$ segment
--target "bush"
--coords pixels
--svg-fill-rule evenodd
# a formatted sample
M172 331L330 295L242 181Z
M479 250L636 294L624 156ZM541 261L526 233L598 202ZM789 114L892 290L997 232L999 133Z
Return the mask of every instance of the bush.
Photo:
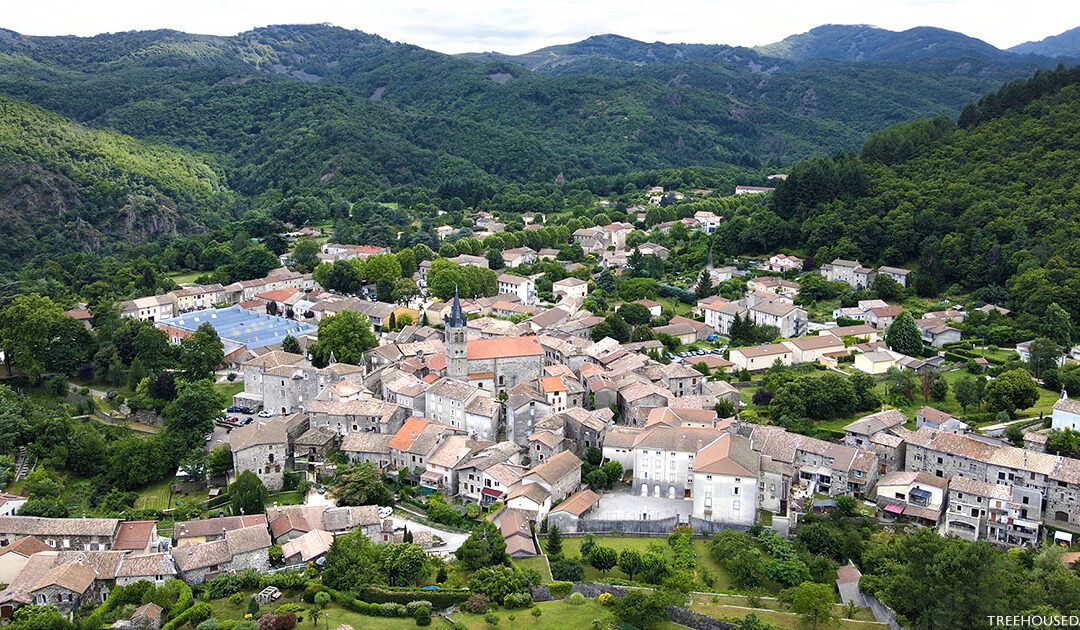
M273 611L277 614L287 613L291 612L293 613L302 612L307 609L302 604L290 602L291 603L286 603L279 606Z
M557 581L551 583L547 586L549 593L554 597L561 598L569 595L573 586L573 583L568 581Z
M400 603L387 602L378 605L379 616L386 617L399 617L406 616L406 607Z
M498 625L499 619L495 614L489 613L484 616L485 621L488 625L493 627Z
M377 603L394 602L404 604L420 599L431 602L433 608L442 609L458 605L467 600L473 594L466 590L425 590L413 588L396 589L367 587L359 589L355 594L357 599L366 602Z
M512 593L505 596L503 602L503 606L508 609L512 609L527 608L531 606L533 602L532 597L530 593Z
M431 608L419 608L413 616L417 626L422 627L431 625Z
M609 606L613 597L611 593L605 592L600 594L597 598L598 604L602 606Z
M222 626L222 622L216 618L212 617L198 624L195 630L221 630Z
M572 558L563 558L556 561L551 564L551 572L553 580L573 582L579 582L584 580L584 569L580 561Z
M581 605L585 603L585 598L583 594L579 592L574 592L565 600L567 604L572 605Z
M406 604L406 612L407 616L415 616L415 613L421 608L427 608L428 610L432 609L432 603L424 600L416 600Z
M242 606L245 602L247 596L241 592L237 592L230 596L229 595L229 599L232 604L236 606Z
M480 593L476 593L469 597L462 605L462 609L473 614L483 614L487 612L489 607L489 601L486 595Z

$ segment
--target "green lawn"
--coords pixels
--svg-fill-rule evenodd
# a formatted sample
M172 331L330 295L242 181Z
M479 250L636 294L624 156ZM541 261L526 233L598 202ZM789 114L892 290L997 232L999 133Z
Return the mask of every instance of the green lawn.
M564 599L535 604L541 612L540 617L534 618L529 610L507 610L500 608L495 614L499 619L498 628L528 628L532 630L586 630L591 627L593 619L599 619L604 626L615 621L612 610L601 606L593 599L589 599L583 604L575 606L568 604ZM458 612L451 617L471 630L487 630L489 627L483 616ZM376 626L362 625L354 625L355 628L367 628Z
M191 284L195 282L195 280L206 273L197 271L191 272L183 271L185 272L174 272L166 275L171 279L178 284L182 285L187 284Z
M233 396L244 391L244 384L242 379L238 376L237 380L231 382L215 383L214 388L219 392L225 395L228 399L228 404L232 405Z
M709 549L707 538L693 538L693 546L698 567L709 571L713 575L715 582L711 588L720 591L730 591L734 589L730 579L725 570L712 556Z
M613 548L619 553L629 548L645 554L651 544L658 546L669 559L673 554L664 537L597 536L597 544ZM733 588L729 577L724 569L709 554L707 538L693 538L693 545L698 567L709 571L715 580L712 589L720 591L728 591ZM604 577L626 579L630 578L618 568L612 569L604 576L596 569L586 564L585 569L586 580L596 580ZM563 537L563 557L580 557L580 549L581 537ZM700 588L705 589L704 584Z
M139 491L139 494L135 501L134 508L139 509L165 510L171 508L170 497L170 487L173 479L171 478L148 486Z
M548 564L544 556L537 556L535 557L512 560L512 564L522 569L528 568L533 569L540 573L542 583L546 584L552 581Z
M752 612L765 622L784 629L793 629L800 628L800 616L781 610L781 606L774 600L763 599L760 604L763 608L749 608L746 599L740 596L707 596L695 595L690 609L718 619L742 619ZM874 621L869 611L861 609L852 620L843 618L843 607L837 604L836 609L841 620L838 626L841 630L870 630L888 627Z

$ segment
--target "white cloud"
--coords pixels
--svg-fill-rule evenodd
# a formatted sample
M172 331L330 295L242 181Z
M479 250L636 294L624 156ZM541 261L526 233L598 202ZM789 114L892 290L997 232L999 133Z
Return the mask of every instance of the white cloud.
M598 33L614 33L648 41L759 45L827 23L866 24L897 30L923 25L959 31L1003 48L1050 35L1080 24L1080 2L1057 0L830 0L776 0L762 3L728 0L672 0L646 3L640 0L548 0L528 3L503 0L406 0L388 1L282 0L188 0L184 2L133 0L39 0L8 4L0 16L0 26L31 35L90 34L127 30L169 28L191 32L226 35L269 24L328 22L449 53L490 50L519 54L550 45L571 42Z

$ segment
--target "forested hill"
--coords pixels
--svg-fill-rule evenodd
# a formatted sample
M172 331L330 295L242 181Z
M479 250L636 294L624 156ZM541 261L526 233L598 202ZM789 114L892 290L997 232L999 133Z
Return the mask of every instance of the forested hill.
M319 197L325 206L400 199L402 188L428 196L449 179L504 190L559 181L692 166L780 169L801 158L857 148L871 132L897 122L941 114L956 116L963 106L1010 78L1030 75L1046 58L998 60L950 48L945 58L859 62L824 59L782 59L739 47L673 45L636 71L599 62L593 71L557 75L530 70L504 60L461 58L330 25L280 25L226 37L195 35L166 30L79 37L32 37L0 29L0 94L65 115L40 119L36 128L54 156L26 150L17 133L0 134L0 154L19 158L3 185L30 193L5 193L3 210L29 238L9 244L8 260L22 260L52 233L57 249L95 247L123 235L129 242L212 225L222 208L249 207L259 210L297 196ZM650 55L649 47L625 38L602 37L592 44L614 59L623 48ZM81 148L88 137L109 146L87 158ZM94 160L112 160L111 168L86 169ZM117 131L142 142L114 134L94 135L90 129ZM159 165L169 146L180 148ZM221 192L207 198L202 187ZM24 199L54 199L28 205Z
M1039 74L1030 80L1011 84L966 109L959 126L944 118L919 121L886 129L872 136L859 155L805 161L795 166L773 196L772 239L765 251L782 246L802 247L820 263L841 257L866 263L916 266L915 289L928 296L953 287L974 291L977 300L1006 304L1013 309L1039 315L1054 300L1080 318L1080 195L1074 166L1080 162L1080 67ZM740 250L739 227L743 220L738 216L721 227L720 239L729 253Z
M96 247L104 241L123 239L136 241L149 240L159 234L193 230L222 222L236 198L228 190L220 173L198 156L173 147L149 144L114 132L87 129L56 114L0 96L0 224L4 225L0 261L21 259L46 251L69 251L73 246Z

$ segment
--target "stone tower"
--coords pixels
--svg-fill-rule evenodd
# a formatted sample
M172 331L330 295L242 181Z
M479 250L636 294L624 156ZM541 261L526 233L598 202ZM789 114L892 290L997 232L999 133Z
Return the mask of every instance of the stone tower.
M446 374L453 378L468 381L468 369L466 319L462 311L456 288L455 295L452 302L449 315L444 316L445 332Z

